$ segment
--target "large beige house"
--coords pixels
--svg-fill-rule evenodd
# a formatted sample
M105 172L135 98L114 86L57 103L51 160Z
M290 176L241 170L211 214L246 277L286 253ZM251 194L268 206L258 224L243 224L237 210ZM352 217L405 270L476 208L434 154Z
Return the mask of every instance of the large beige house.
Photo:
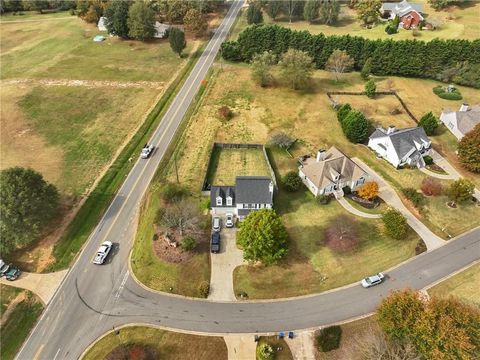
M299 170L299 175L303 182L312 193L316 196L324 194L325 195L337 192L341 192L344 187L348 187L352 190L365 183L368 177L368 173L335 147L332 146L328 151L323 150L319 150L316 157L308 158L302 161Z

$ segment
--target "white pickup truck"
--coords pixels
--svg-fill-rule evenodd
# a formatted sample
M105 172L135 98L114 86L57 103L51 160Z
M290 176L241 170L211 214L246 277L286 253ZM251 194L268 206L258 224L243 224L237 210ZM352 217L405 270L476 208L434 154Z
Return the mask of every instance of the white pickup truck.
M149 158L152 153L153 153L154 147L153 145L145 144L143 148L142 149L140 156L142 159L146 159Z

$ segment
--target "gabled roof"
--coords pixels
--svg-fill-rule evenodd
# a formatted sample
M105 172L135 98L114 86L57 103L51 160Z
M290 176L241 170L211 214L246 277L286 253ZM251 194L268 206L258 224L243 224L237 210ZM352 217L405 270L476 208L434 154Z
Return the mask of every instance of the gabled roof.
M394 131L387 135L387 131L382 128L377 128L374 133L373 132L369 139L377 138L386 137L390 138L391 142L396 153L399 159L403 159L412 149L416 149L414 142L421 144L430 143L430 140L422 127L415 127L411 128L407 128Z
M473 106L463 105L466 106L466 110L462 111L457 111L455 112L449 109L445 109L443 112L444 114L451 113L455 113L457 123L457 127L460 132L464 135L474 128L478 124L480 123L480 105L475 105Z
M415 11L422 14L423 8L422 4L410 3L406 0L403 0L403 1L396 3L395 2L391 3L391 2L382 4L382 10L385 11L390 11L396 15L400 17L405 15L412 11Z
M216 200L219 195L222 199L222 203L221 207L226 207L226 198L227 196L231 196L233 200L232 201L232 206L236 205L235 204L235 187L231 186L213 186L211 187L210 198L211 206L214 207L220 207L216 205Z
M235 188L236 192L236 202L239 203L272 204L273 202L273 185L272 181L269 177L263 176L237 176L236 179L236 184Z
M320 189L321 189L335 182L335 176L340 174L340 179L348 181L356 180L367 173L349 158L335 147L333 145L325 154L324 159L319 161L314 157L306 159L303 165L302 171L313 184Z

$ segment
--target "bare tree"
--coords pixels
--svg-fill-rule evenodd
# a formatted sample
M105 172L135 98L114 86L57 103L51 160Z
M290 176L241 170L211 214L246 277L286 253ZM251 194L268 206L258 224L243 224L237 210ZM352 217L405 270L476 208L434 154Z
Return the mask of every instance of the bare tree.
M361 335L357 335L350 343L345 350L346 354L345 355L347 359L369 360L373 359L386 360L419 360L420 358L416 353L412 345L407 343L405 344L394 341L388 340L377 326L372 326Z
M270 143L274 145L278 146L282 148L287 149L293 144L295 140L290 137L290 136L283 132L277 132L272 135L270 139Z
M184 199L174 203L170 206L164 209L163 213L160 217L160 223L165 226L171 228L178 230L181 236L183 236L185 232L189 232L193 233L198 231L200 226L200 215L199 210L196 204L188 200Z
M338 75L346 72L350 70L354 64L354 60L350 57L346 51L344 50L335 49L332 53L327 61L326 65L326 69L334 73L337 81L338 81Z

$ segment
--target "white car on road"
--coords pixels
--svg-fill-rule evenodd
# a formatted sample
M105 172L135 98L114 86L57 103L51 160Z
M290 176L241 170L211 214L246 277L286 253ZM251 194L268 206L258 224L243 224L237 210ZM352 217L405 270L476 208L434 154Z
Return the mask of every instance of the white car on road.
M143 148L142 149L140 156L142 159L146 159L149 158L152 153L154 149L154 146L152 145L145 144Z
M383 273L379 273L377 274L366 278L361 281L361 285L365 288L368 288L377 285L381 283L385 277Z
M113 244L109 241L106 241L102 243L97 252L93 261L94 264L103 264L108 255L111 250Z

